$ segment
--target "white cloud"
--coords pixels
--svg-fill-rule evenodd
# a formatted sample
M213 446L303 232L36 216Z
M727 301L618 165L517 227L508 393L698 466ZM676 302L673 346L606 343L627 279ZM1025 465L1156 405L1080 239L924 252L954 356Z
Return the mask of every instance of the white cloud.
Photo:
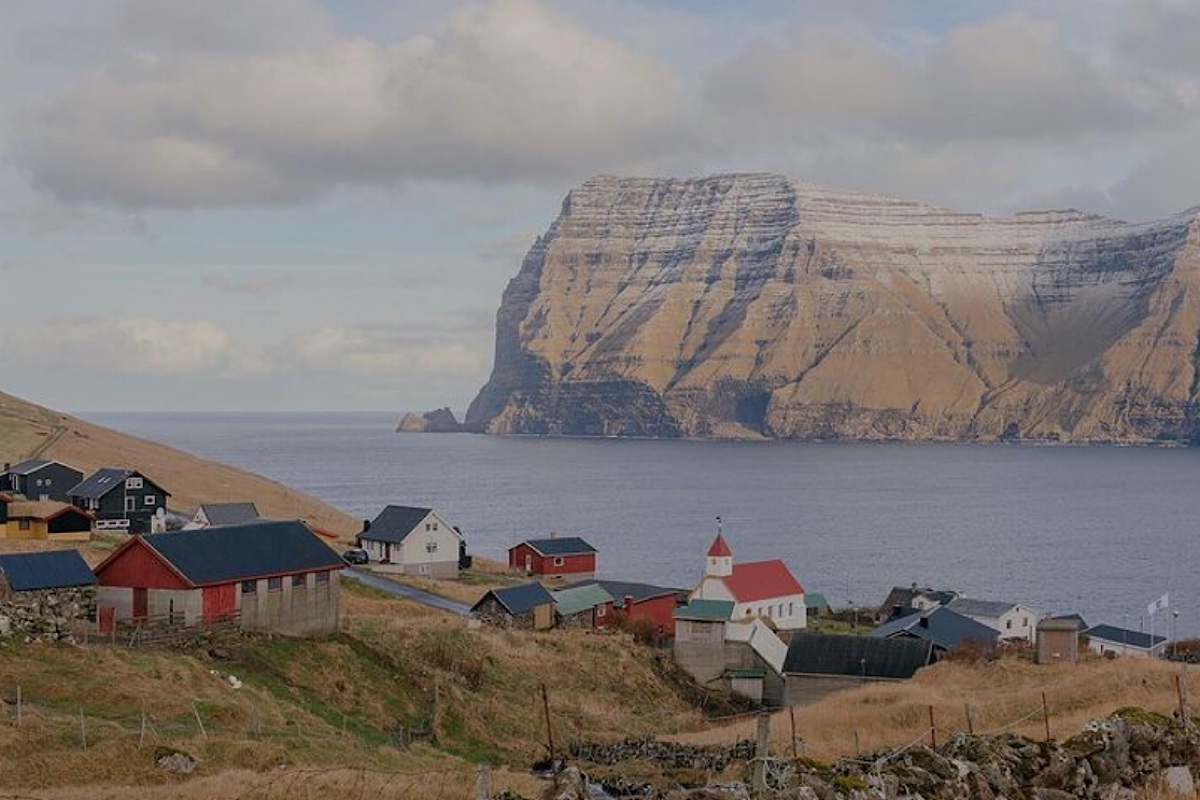
M652 59L589 32L527 0L502 0L463 11L439 37L416 36L390 46L362 38L344 38L315 47L235 55L156 53L136 64L122 63L23 105L13 132L15 156L34 186L66 202L109 204L123 208L208 206L293 202L316 198L341 182L392 183L428 177L488 181L574 177L602 164L614 165L676 148L678 87L672 75Z
M229 338L225 332L211 323L167 321L149 318L107 319L88 318L48 322L39 326L28 326L10 330L5 338L5 349L8 359L13 362L107 373L135 375L180 375L215 370L226 364L231 352Z
M375 325L356 327L327 326L302 334L277 351L277 362L290 362L309 370L391 379L448 376L479 377L487 371L486 354L478 345L478 341L454 341L462 336L456 332L408 330L392 326Z

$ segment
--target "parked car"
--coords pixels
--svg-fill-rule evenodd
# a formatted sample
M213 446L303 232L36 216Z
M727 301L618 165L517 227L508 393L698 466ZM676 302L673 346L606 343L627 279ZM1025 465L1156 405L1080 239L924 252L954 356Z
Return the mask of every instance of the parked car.
M351 548L342 553L342 557L347 563L357 565L369 564L369 556L366 550L361 548Z

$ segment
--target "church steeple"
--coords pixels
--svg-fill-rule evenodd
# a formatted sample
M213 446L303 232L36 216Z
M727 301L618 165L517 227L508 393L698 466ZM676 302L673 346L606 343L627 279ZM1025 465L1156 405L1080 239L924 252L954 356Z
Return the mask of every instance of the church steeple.
M732 574L733 568L733 553L723 536L722 523L721 518L717 516L717 534L708 550L705 571L705 576L726 577Z

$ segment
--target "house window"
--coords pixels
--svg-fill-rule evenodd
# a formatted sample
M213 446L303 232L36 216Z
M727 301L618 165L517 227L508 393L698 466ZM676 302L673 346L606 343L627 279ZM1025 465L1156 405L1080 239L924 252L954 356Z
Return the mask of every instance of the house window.
M255 594L257 590L257 581L251 580L241 581L241 594Z
M156 501L156 497L153 495L144 495L144 506L153 506Z
M282 577L272 577L268 579L268 592L274 592L281 591L282 587Z
M553 562L555 567L560 567L564 565L564 558L560 556L561 557L555 557Z
M1011 630L1012 628L1012 621L1011 619L1006 621L1006 629Z
M747 616L750 616L752 612L750 608L747 608L745 612L746 617Z
M437 532L438 528L438 524L439 523L436 522L432 523L432 530Z
M1025 617L1022 622L1022 626L1028 628L1030 624L1029 618Z
M291 577L291 585L293 589L303 589L307 587L307 574L296 574Z
M131 477L126 480L126 489L143 489L143 479L140 477Z
M427 522L425 524L425 531L427 532L432 530L431 523Z
M30 529L30 520L26 519L21 519L18 524L19 530L25 531Z
M318 584L325 584L329 582L330 578L330 573L327 571L323 571L315 573L315 582Z
M790 602L789 601L788 608L788 616L793 616L794 614L794 603Z
M605 605L601 605L596 607L596 617L603 617L607 614L607 609Z
M428 553L435 553L438 548L438 542L427 542L425 548Z

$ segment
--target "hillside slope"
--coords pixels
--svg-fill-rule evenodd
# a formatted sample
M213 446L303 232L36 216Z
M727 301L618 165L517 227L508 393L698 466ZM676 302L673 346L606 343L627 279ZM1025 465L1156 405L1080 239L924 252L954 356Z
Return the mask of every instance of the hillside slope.
M741 174L689 180L595 177L567 195L560 215L529 252L498 309L494 373L468 411L467 427L493 433L897 439L1054 439L1078 441L1200 440L1200 210L1149 223L1128 224L1070 211L987 217L791 182L780 175Z
M170 506L175 511L192 512L201 502L254 501L264 516L285 519L302 518L318 526L348 537L357 531L360 523L349 515L321 501L266 478L103 427L0 393L0 462L13 462L32 457L62 460L88 472L103 466L125 466L138 468L172 493Z

